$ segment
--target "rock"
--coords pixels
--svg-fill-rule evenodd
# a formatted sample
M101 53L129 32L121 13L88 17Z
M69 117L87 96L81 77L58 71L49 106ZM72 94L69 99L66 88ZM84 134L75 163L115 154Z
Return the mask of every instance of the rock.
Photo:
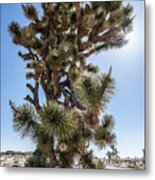
M0 164L1 162L0 166L3 167L24 167L27 160L32 156L32 152L23 152L25 153L21 152L8 151L0 153L0 161L1 159Z

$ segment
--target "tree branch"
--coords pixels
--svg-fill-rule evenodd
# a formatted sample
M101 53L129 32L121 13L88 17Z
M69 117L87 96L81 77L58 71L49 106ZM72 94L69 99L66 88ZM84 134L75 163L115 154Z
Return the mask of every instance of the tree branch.
M26 87L30 89L30 91L34 94L35 89L34 89L30 83L28 83L27 82Z
M35 106L34 100L28 95L23 99L29 102Z
M33 95L33 100L28 94L24 99L26 100L32 104L36 107L36 110L39 110L40 109L39 100L38 94L39 84L37 81L35 84L35 86L34 88L31 84L27 83L26 86L29 88Z

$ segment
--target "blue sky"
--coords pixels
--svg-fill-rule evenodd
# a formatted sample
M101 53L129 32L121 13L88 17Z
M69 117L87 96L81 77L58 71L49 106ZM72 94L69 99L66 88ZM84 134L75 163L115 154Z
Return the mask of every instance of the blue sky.
M101 54L91 56L88 61L99 66L102 72L107 72L111 64L112 66L112 74L116 81L116 89L115 94L111 100L106 111L114 116L116 122L114 131L116 132L117 138L117 146L121 156L126 157L128 156L133 157L137 156L142 157L142 150L144 147L144 1L130 1L134 8L134 15L136 15L133 25L133 31L126 37L129 39L129 43L125 46L119 49L114 49L102 52ZM26 151L34 150L35 146L29 138L21 139L19 135L13 131L12 125L12 114L8 103L11 98L17 105L23 104L23 97L29 93L25 86L26 82L25 77L25 66L22 60L17 55L18 50L23 50L23 48L13 44L10 36L7 30L8 28L8 24L13 20L18 22L22 25L26 25L28 21L24 17L20 4L3 4L1 7L1 69L1 147L2 151L9 150L19 150ZM99 157L103 157L107 149L102 151L100 151L93 146L95 152ZM39 4L35 5L40 9Z

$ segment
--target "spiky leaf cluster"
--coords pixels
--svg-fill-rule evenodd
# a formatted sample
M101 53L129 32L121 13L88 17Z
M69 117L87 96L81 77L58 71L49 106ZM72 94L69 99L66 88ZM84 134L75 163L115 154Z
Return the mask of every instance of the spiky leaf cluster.
M111 78L111 67L108 74L94 74L89 76L81 83L77 89L79 95L81 99L84 104L89 109L95 114L98 116L100 112L102 112L105 108L110 99L114 92L115 84L114 79Z
M110 115L106 115L103 117L102 124L102 125L98 127L95 133L95 139L96 143L101 149L107 147L105 146L114 144L115 140L115 136L117 136L111 131L113 128L114 124L114 120L112 116Z
M14 113L13 120L13 127L15 131L20 132L22 137L29 136L33 137L35 133L35 129L36 131L37 129L38 116L37 113L34 108L31 104L25 103L27 104L24 104L20 106L16 109L16 113Z
M66 110L66 111L62 108L56 103L50 101L50 102L41 109L39 115L40 113L41 122L43 126L42 128L46 131L47 135L50 137L56 136L62 140L69 139L73 134L75 130L76 126L76 121L73 117L72 113Z

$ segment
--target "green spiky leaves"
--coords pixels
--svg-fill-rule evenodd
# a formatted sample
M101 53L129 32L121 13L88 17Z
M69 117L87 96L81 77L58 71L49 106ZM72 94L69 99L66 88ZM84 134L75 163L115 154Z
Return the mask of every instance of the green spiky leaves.
M35 20L36 21L38 19L37 14L37 12L34 6L32 5L22 5L22 7L24 11L24 13L27 18L31 20Z
M14 113L13 122L13 127L15 131L20 133L22 137L29 136L34 137L35 133L35 131L37 131L38 126L37 122L39 121L39 117L36 111L32 105L28 103L27 103L20 106L16 109L16 113Z
M16 22L12 21L8 28L9 33L10 33L13 38L13 42L16 44L19 44L20 42L21 36L22 36L21 32L21 28L19 24Z
M76 127L76 123L74 118L73 117L72 113L60 107L57 103L50 101L41 109L40 114L41 119L43 127L49 136L51 137L55 136L61 139L62 140L68 139L72 136L74 132Z
M68 64L69 59L73 58L76 51L75 39L74 35L70 34L70 36L68 35L67 34L65 40L61 42L57 48L53 48L49 53L47 57L48 64L51 69L65 68Z
M89 76L84 80L82 85L80 87L79 85L78 91L77 91L83 103L90 109L98 116L99 112L103 110L106 106L106 103L110 101L109 100L114 91L114 85L115 85L114 81L111 77L111 69L110 69L108 74L94 75Z
M21 29L20 25L16 22L12 21L8 28L8 29L10 33L10 34L14 36L15 35L20 35L20 31Z
M130 24L126 24L126 26L124 26L126 27L122 26L123 28L129 28L130 25L131 27L132 21L130 18L131 14L133 10L133 8L129 3L127 6L119 8L113 11L110 15L109 21L110 21L113 27L120 25L122 22L122 24L128 20L130 20Z
M105 148L108 144L109 146L115 143L116 136L112 131L114 125L114 121L113 116L109 115L106 115L103 117L102 124L100 127L99 126L95 133L95 139L96 143L100 149Z
M25 47L30 48L30 47L36 50L36 49L41 48L42 44L42 42L38 39L36 35L36 31L35 27L31 24L30 24L26 27L19 27L21 26L17 23L12 21L12 22L9 26L8 28L10 33L11 34L13 38L13 42L16 44L19 44Z

